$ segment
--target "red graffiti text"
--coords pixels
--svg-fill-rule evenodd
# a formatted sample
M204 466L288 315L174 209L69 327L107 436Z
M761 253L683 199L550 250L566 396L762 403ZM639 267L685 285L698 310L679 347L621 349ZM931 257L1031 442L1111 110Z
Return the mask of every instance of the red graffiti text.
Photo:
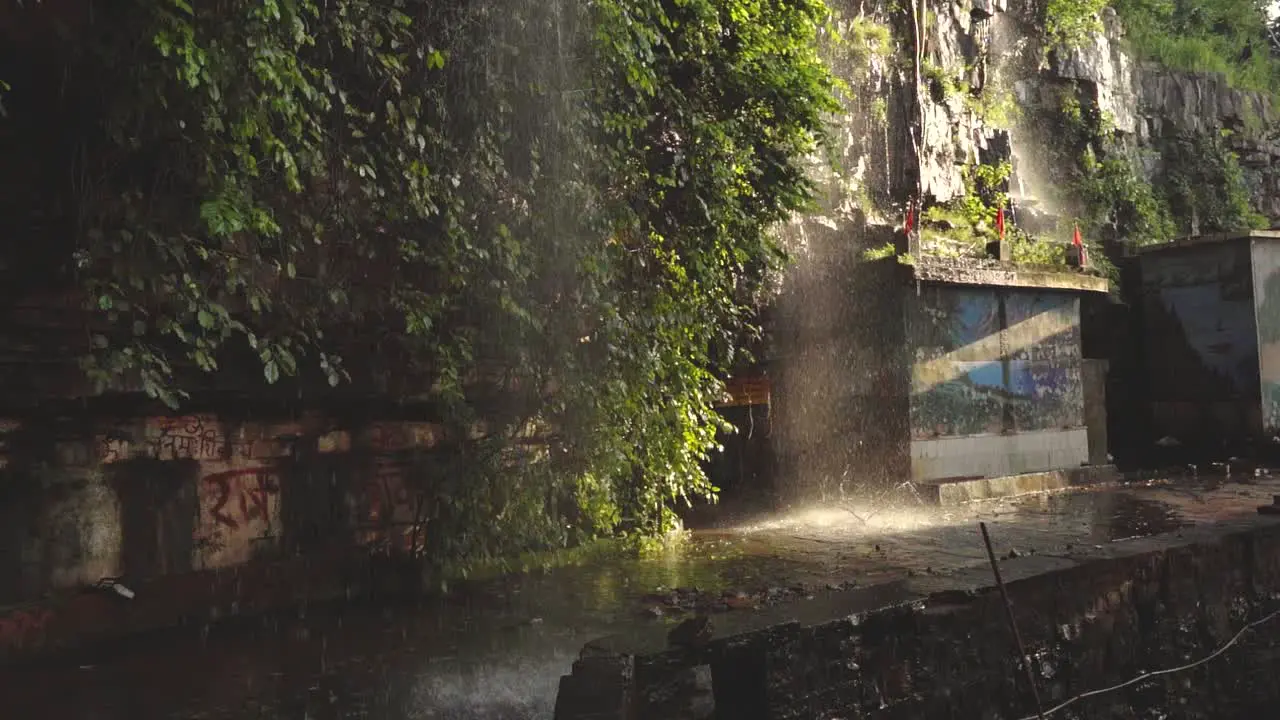
M16 647L24 644L33 637L43 632L46 626L53 616L51 611L43 608L26 610L18 610L0 618L0 646Z
M279 493L279 484L273 470L266 468L250 468L233 470L211 474L202 480L212 491L210 515L220 525L233 529L258 519L270 522L269 507L269 498Z

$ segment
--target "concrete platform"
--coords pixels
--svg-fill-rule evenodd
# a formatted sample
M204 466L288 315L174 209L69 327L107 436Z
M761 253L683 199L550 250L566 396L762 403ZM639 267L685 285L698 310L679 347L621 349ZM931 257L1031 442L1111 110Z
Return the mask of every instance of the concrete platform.
M559 685L587 645L629 659L637 677L668 678L658 661L686 662L665 653L666 635L675 624L701 611L710 615L721 659L696 665L690 684L708 691L733 663L751 673L717 685L739 689L747 710L735 715L732 697L711 698L734 720L775 717L913 718L995 717L973 707L990 698L1005 720L1021 720L1028 704L1008 682L1019 677L977 525L987 523L1012 592L1024 637L1054 670L1044 695L1126 680L1128 671L1188 658L1259 611L1260 596L1239 589L1270 590L1273 547L1257 509L1280 493L1280 479L1248 476L1081 489L945 506L917 503L871 507L826 505L718 531L695 532L662 553L646 557L602 556L575 565L474 586L447 603L418 606L310 606L303 614L214 623L201 618L186 628L77 650L27 666L0 667L0 704L11 716L68 720L256 720L262 717L430 717L473 720L552 717ZM1265 700L1280 670L1262 654L1245 664L1227 657L1229 674L1195 686L1224 687L1266 674ZM947 691L955 698L953 715L909 703L932 701ZM1246 720L1272 716L1260 710L1201 715ZM825 712L855 695L869 710ZM1083 717L1130 720L1148 715L1089 713ZM1164 699L1186 691L1180 686L1155 684ZM684 711L633 716L680 720ZM292 575L275 584L302 587Z
M750 720L831 717L940 719L962 717L1034 718L1038 714L990 567L974 566L944 577L914 576L883 585L829 593L805 603L770 610L717 629L705 646L672 649L661 637L612 637L589 645L561 684L555 720L687 720L728 717ZM1113 686L1151 671L1178 667L1222 648L1252 623L1260 628L1239 642L1237 651L1180 678L1140 683L1073 708L1089 717L1273 717L1280 690L1274 679L1280 659L1280 518L1254 515L1125 542L1082 548L1075 552L1007 557L1000 561L1043 710L1058 708L1084 693Z
M923 498L930 502L943 506L952 506L968 502L1010 497L1118 482L1123 479L1115 466L1107 465L1047 471L989 478L949 478L921 481L917 483Z

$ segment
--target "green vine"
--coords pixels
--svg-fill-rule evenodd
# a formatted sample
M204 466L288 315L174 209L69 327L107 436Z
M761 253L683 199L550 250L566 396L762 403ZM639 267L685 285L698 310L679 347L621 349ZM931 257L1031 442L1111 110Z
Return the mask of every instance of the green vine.
M1168 170L1164 173L1164 187L1170 206L1177 217L1186 219L1188 226L1194 217L1202 232L1231 232L1268 227L1269 221L1252 207L1250 192L1237 156L1227 147L1224 134L1208 134L1172 141L1161 156Z

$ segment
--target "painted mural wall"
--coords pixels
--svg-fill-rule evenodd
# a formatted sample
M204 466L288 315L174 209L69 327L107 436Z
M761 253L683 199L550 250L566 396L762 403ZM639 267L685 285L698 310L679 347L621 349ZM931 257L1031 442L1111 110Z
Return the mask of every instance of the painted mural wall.
M1083 406L1078 297L1065 293L939 285L923 286L916 302L907 303L908 342L914 352L911 395L911 426L913 439L1072 428L1083 426Z
M1268 432L1280 431L1280 243L1264 240L1254 240L1251 247L1254 308L1258 345L1259 390L1263 428Z
M1144 370L1157 436L1171 435L1185 442L1210 439L1256 429L1259 423L1258 335L1254 318L1253 278L1248 241L1217 243L1143 256L1141 260Z

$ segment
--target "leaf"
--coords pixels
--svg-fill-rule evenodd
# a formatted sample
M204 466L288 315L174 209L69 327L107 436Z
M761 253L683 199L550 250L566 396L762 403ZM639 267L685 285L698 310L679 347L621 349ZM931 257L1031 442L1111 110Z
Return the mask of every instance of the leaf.
M271 360L264 365L264 377L269 384L274 384L278 380L280 375L279 368L275 361Z
M215 323L214 316L203 308L198 311L197 316L199 324L202 328L208 330L213 328Z

